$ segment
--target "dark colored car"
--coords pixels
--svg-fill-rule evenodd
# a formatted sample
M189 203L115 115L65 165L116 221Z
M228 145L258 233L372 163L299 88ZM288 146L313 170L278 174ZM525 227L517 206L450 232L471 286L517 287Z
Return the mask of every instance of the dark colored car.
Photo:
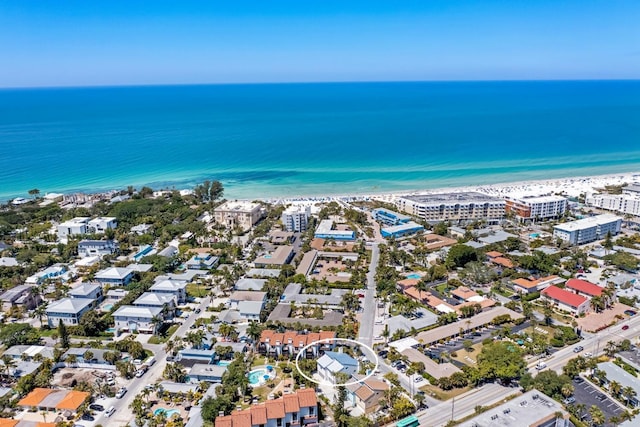
M622 328L622 330L627 330L629 329L629 325L623 325Z
M89 404L89 409L100 412L104 411L104 407L102 405L96 404L91 404L90 406Z
M86 413L81 416L82 421L83 420L88 421L93 421L96 419L93 416L87 413Z
M200 310L202 309L198 308L196 310L195 308L195 313L198 314L202 311Z

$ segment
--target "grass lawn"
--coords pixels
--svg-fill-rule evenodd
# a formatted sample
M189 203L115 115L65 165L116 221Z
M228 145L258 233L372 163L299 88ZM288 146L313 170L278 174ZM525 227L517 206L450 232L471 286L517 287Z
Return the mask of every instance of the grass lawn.
M441 284L436 286L435 289L438 292L442 295L446 295L448 290L448 285L447 283L443 283Z
M58 333L57 328L53 328L49 329L43 329L39 330L39 335L42 337L51 337L53 334L57 334Z
M480 353L483 346L482 343L473 344L472 351L468 352L464 349L456 350L456 357L451 358L470 366L476 365L465 358L465 356L469 357L470 359L475 360Z
M161 344L167 342L175 332L176 332L180 325L176 324L174 324L168 328L164 335L160 336L161 335L154 335L149 338L148 343L151 344Z
M420 388L420 390L426 392L424 393L439 400L448 400L452 398L460 395L470 390L472 387L456 388L446 391L442 390L438 387L431 385L427 385Z
M186 291L188 296L191 297L201 298L207 296L209 293L208 287L204 285L200 285L195 283L189 283L186 287Z

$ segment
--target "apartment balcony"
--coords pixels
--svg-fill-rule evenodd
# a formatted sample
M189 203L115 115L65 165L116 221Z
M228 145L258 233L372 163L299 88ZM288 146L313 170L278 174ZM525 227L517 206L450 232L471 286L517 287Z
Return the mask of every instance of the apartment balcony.
M317 415L309 415L302 417L302 419L303 425L307 425L312 423L316 423L318 422L318 418Z

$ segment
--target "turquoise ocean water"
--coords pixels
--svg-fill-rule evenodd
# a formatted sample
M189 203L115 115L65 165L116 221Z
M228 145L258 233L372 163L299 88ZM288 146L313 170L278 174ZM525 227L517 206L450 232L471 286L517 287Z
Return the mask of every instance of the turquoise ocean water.
M206 179L219 179L225 184L227 197L245 198L385 192L634 171L640 170L640 81L564 82L449 82L177 86L0 90L0 200L23 195L32 187L47 193L122 188L128 185L186 188Z

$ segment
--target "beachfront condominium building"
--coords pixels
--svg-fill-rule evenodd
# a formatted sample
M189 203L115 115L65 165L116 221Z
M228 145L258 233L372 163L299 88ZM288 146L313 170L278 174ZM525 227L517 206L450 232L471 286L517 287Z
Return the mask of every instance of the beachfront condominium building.
M619 195L605 194L594 194L586 196L586 204L595 207L602 209L635 216L640 216L640 196L636 195L632 192L631 193Z
M406 223L412 219L409 216L402 214L383 208L377 208L372 211L373 218L377 221L390 226L393 226Z
M556 225L554 228L553 236L572 245L579 245L589 243L599 239L603 239L609 234L613 236L619 233L621 228L622 219L614 215L608 214L604 214Z
M293 232L299 232L306 231L309 218L311 214L311 209L309 206L303 207L291 206L282 212L281 220L286 231Z
M247 231L262 218L262 208L260 204L246 201L228 201L218 207L214 211L214 219L217 223L222 224L229 228L239 228L245 231Z
M397 207L402 211L418 217L432 223L447 221L456 222L462 222L484 220L490 223L498 222L505 217L505 200L476 192L459 192L457 193L445 193L421 195L412 195L399 197L395 202Z
M327 219L326 220L322 220L316 229L314 236L315 238L324 239L330 239L338 241L353 240L355 239L355 232L346 228L346 226L336 227L334 229L334 224L333 220Z
M561 196L551 195L549 196L528 197L518 198L507 198L505 208L507 213L512 213L515 217L521 221L540 220L559 218L567 211L568 205L568 200Z

